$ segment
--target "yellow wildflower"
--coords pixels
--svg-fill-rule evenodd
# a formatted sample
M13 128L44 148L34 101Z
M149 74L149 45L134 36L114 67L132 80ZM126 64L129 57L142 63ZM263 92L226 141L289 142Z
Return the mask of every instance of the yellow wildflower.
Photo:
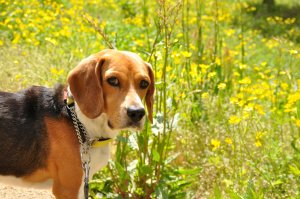
M262 140L261 140L263 137L265 133L266 132L259 131L257 133L256 131L255 139L255 143L256 147L261 147L262 145Z
M235 32L235 30L233 29L228 29L224 30L225 34L229 37L231 37Z
M209 80L210 79L215 76L216 76L216 72L210 72L208 75Z
M300 119L296 119L295 122L296 126L299 127L300 127Z
M182 54L185 58L190 58L192 55L192 53L187 51L183 51Z
M291 55L295 55L299 53L297 52L299 51L293 49L289 50L289 52Z
M251 79L248 77L246 77L244 78L238 82L241 84L251 84Z
M256 140L255 143L256 147L261 147L262 145L263 144L259 141L261 140Z
M280 85L283 90L288 90L289 86L287 83L281 83Z
M219 84L218 85L218 89L220 90L224 90L226 87L226 83L221 83Z
M201 71L204 75L207 71L207 69L211 66L203 64L199 64L200 69L201 67Z
M236 97L231 97L230 99L230 103L233 104L237 104L239 101L240 100Z
M169 64L166 68L166 72L168 72L172 71L172 68Z
M12 42L12 44L16 44L19 43L20 39L21 39L21 35L18 33L17 32L14 36L14 38Z
M267 62L262 62L261 65L263 67L265 67L267 64Z
M231 115L228 121L230 124L239 124L240 123L242 119L235 115Z
M203 99L207 99L209 96L210 95L206 92L204 92L203 94L202 92L201 98Z
M247 65L245 64L240 63L239 66L240 69L246 69L247 67Z
M57 45L57 41L55 39L48 37L46 37L45 40L53 44L53 45Z
M54 68L50 68L52 69L50 70L52 74L57 75L58 75L58 76L63 74L64 70L64 69L57 70L57 68L53 67Z
M19 79L23 76L19 73L15 75L15 79L17 80L21 80Z
M228 145L232 145L233 143L232 139L230 138L226 138L225 141Z
M284 23L288 25L293 24L296 22L296 18L288 18L284 20Z
M255 110L261 115L265 115L265 113L262 106L257 104L255 106Z
M215 60L216 65L220 66L221 64L221 59L217 57Z
M216 139L212 139L211 141L211 145L213 146L212 150L214 151L220 147L221 142L220 141Z
M284 71L280 71L279 74L282 75L286 75L286 72Z

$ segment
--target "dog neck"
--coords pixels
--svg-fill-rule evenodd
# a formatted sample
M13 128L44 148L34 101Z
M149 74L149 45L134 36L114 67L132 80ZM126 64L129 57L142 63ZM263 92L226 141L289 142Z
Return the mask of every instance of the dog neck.
M74 104L75 108L75 113L80 122L83 124L86 129L87 136L91 139L108 138L113 138L118 134L119 130L111 129L108 124L108 120L107 115L106 113L102 113L97 117L92 119L87 117L80 109L80 108L74 99L71 92L69 86L65 94L65 97L67 105Z
M76 102L75 103L75 111L79 120L85 127L88 135L91 139L104 138L113 138L118 134L119 130L115 130L110 128L108 124L108 120L107 115L106 113L103 113L97 117L93 119L89 118L83 113L82 112Z

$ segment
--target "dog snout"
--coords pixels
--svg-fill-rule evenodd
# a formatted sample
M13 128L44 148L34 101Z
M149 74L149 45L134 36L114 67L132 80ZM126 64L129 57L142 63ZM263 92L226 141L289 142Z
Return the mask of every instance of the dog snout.
M145 113L145 109L141 107L130 107L128 108L127 109L127 113L128 117L133 121L131 122L138 122L144 117Z

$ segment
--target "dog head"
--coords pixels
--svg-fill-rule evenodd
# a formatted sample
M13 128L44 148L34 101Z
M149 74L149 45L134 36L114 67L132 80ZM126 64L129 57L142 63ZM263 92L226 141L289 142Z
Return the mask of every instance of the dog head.
M69 73L68 82L71 92L77 105L86 118L94 120L103 115L107 116L107 126L113 130L128 129L132 128L137 129L142 129L145 119L145 109L142 101L145 100L147 108L149 120L152 122L153 101L154 87L154 77L152 69L150 65L142 60L138 55L127 51L109 50L104 50L83 60Z

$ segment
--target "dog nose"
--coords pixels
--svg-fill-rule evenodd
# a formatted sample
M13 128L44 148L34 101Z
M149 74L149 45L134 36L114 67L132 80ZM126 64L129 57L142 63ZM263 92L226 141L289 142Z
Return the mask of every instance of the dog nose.
M136 107L130 107L128 108L127 109L127 114L128 116L133 122L137 122L141 120L145 114L145 110L144 108Z

